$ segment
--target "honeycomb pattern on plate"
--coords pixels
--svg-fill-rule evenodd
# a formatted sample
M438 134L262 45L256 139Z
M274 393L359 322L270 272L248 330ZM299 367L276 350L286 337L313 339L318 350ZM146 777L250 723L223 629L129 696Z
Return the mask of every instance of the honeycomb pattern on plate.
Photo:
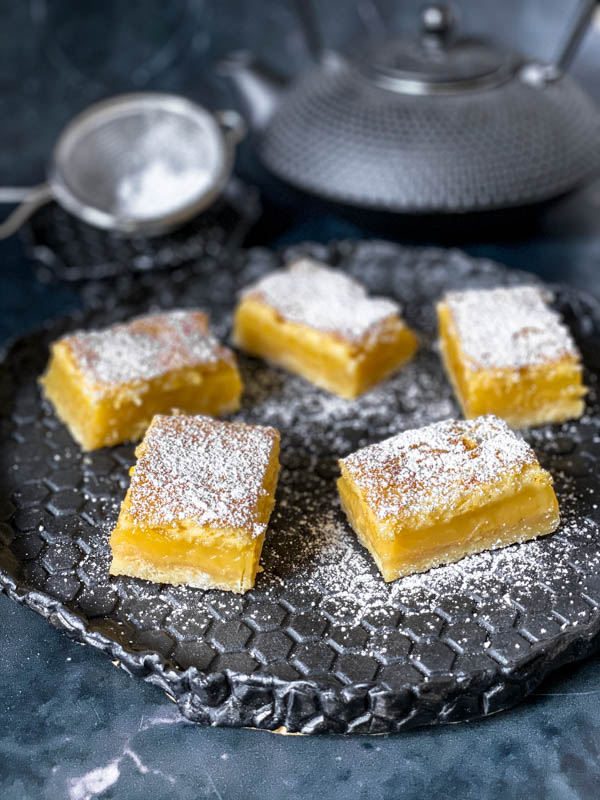
M46 361L48 342L73 326L106 324L152 305L209 304L216 309L215 325L223 337L227 333L234 290L279 264L280 257L259 249L239 258L231 273L196 282L158 277L124 304L59 323L13 343L0 368L0 581L7 593L67 629L70 635L104 650L125 669L155 683L175 698L185 716L200 722L305 732L383 732L418 725L472 718L512 705L533 689L551 668L592 650L600 624L600 553L597 468L600 454L600 420L597 413L597 371L600 367L600 309L572 290L561 289L557 300L583 351L591 393L586 416L577 423L537 429L527 434L543 465L553 472L565 522L556 534L544 540L473 557L455 565L385 585L344 521L335 496L336 457L397 431L458 413L435 351L433 302L446 288L518 282L523 276L452 251L403 249L391 244L341 242L328 249L308 245L300 250L345 266L374 292L390 294L404 304L408 323L425 333L419 357L400 374L357 401L343 401L248 357L240 361L248 388L238 419L275 425L282 430L282 470L276 505L255 589L243 596L110 577L108 536L117 516L134 456L132 444L83 454L40 396L36 380Z
M260 206L256 190L246 185L236 178L232 178L225 188L222 197L208 209L183 227L158 237L128 237L96 228L78 219L63 209L56 203L52 203L37 211L22 231L30 255L35 259L37 276L46 283L50 279L76 282L112 278L118 282L124 275L152 273L157 270L174 269L184 264L202 263L214 270L220 264L229 262L232 252L239 248L250 227L256 222L260 213Z

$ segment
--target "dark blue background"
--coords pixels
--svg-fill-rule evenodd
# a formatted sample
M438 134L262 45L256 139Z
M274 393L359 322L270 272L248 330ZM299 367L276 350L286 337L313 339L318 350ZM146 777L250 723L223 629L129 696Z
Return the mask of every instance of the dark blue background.
M318 738L282 737L262 732L199 728L185 721L161 691L128 677L96 652L76 645L37 616L0 597L0 797L4 800L27 798L225 798L410 798L453 797L474 798L597 798L600 794L600 657L561 670L518 709L480 722L410 732L394 737ZM241 46L252 47L272 65L291 75L309 64L309 56L294 19L293 2L244 0L145 2L38 0L22 3L0 0L0 181L10 184L40 182L55 136L74 113L98 98L133 89L165 89L184 93L214 108L231 105L235 98L225 83L214 76L211 66L222 55ZM483 232L476 223L457 238L469 251L600 293L600 180L547 210L543 216ZM265 244L371 233L359 221L350 222L270 182L254 160L251 141L243 146L237 170L264 189L267 221L253 238ZM0 340L29 329L46 318L70 311L80 303L75 289L61 284L39 284L17 238L0 244ZM565 18L576 4L553 0L502 3L465 1L459 4L464 26L473 30L488 30L532 55L550 58L560 41ZM369 10L370 4L341 0L319 4L324 36L329 46L346 45L361 29L356 7ZM587 38L573 71L599 99L600 30ZM414 29L418 2L391 2L381 2L394 29ZM437 240L435 222L423 234L427 241Z

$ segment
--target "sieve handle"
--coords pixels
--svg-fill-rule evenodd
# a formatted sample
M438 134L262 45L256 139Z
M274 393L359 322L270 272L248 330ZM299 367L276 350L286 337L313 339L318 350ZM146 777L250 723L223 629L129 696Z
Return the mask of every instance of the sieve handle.
M241 115L233 110L214 111L214 116L221 128L226 139L234 145L238 144L244 137L247 131L246 125Z
M41 206L48 202L54 197L49 184L45 183L34 187L8 187L0 188L0 203L20 203L17 207L0 225L0 240L7 238L17 231L26 220Z

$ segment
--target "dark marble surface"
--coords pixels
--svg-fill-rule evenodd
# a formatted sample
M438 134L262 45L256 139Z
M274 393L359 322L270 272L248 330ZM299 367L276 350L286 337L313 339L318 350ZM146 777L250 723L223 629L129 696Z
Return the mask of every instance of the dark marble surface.
M241 798L248 800L291 797L309 800L321 796L330 800L391 800L395 798L447 798L520 800L528 795L546 800L597 799L600 780L600 715L597 709L600 657L564 670L517 709L479 722L415 731L393 737L330 738L293 736L284 737L260 731L201 728L185 721L167 698L155 688L131 678L90 649L72 643L37 616L0 597L3 624L0 670L3 685L0 796L5 800L111 798L178 800Z
M410 732L394 737L319 738L283 737L261 732L205 729L186 722L160 690L128 677L98 653L74 644L40 618L0 596L0 796L2 800L116 798L295 798L402 798L461 797L476 800L531 797L564 800L598 798L600 782L600 656L559 671L519 708L480 722ZM94 2L83 4L61 0L20 3L0 0L1 110L0 179L8 183L39 181L55 134L73 113L100 96L134 88L162 88L184 92L216 108L234 100L206 67L230 49L252 45L272 63L293 72L308 63L305 47L293 24L292 4L275 0L202 2ZM596 183L535 217L488 232L473 226L454 238L469 250L600 294L600 183ZM71 286L39 284L17 238L0 244L0 342L80 304ZM246 144L237 171L264 186L267 211L279 224L259 228L254 240L266 243L369 234L361 220L347 221L272 184L261 172ZM542 3L511 3L522 15L519 24L489 7L498 34L549 52L558 36L564 4L554 0ZM327 42L337 44L357 31L356 3L340 0L323 11ZM592 92L599 93L600 33L588 38L574 69ZM387 4L398 27L410 26L413 3ZM464 1L474 28L484 18L483 3ZM424 241L437 241L439 232L434 224L421 234ZM531 19L539 21L531 36Z

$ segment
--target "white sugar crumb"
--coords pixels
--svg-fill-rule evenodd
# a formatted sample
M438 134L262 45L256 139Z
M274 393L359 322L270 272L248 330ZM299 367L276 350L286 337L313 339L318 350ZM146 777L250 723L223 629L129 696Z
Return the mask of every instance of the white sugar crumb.
M243 294L257 296L287 320L305 325L317 330L338 335L351 342L359 342L377 326L390 317L399 313L398 305L387 298L369 297L365 288L340 270L329 268L312 259L304 258L289 265L286 269L273 272L246 289Z
M159 415L155 417L145 436L131 482L130 499L130 513L136 522L146 524L167 524L183 520L192 520L198 524L247 530L255 537L264 532L265 526L256 522L257 504L264 494L263 483L279 433L272 428L216 421L207 417L181 415L173 417Z
M510 288L498 288L487 290L470 290L459 292L449 292L444 298L456 327L462 349L474 369L503 368L518 369L523 367L551 362L569 356L578 358L578 351L570 333L558 314L548 306L549 293L531 285Z
M525 465L535 463L536 457L529 445L512 431L504 421L491 415L473 420L445 420L419 429L405 431L389 439L362 449L342 460L350 479L365 491L367 503L380 520L395 516L410 517L425 513L437 512L441 514L457 505L466 490L472 492L503 478L510 471L521 470Z
M202 312L190 310L174 310L157 314L137 317L125 323L117 324L103 330L79 331L65 338L68 345L83 374L102 390L125 382L149 380L176 369L215 363L223 358L231 359L230 352L221 345L209 329L207 316Z

